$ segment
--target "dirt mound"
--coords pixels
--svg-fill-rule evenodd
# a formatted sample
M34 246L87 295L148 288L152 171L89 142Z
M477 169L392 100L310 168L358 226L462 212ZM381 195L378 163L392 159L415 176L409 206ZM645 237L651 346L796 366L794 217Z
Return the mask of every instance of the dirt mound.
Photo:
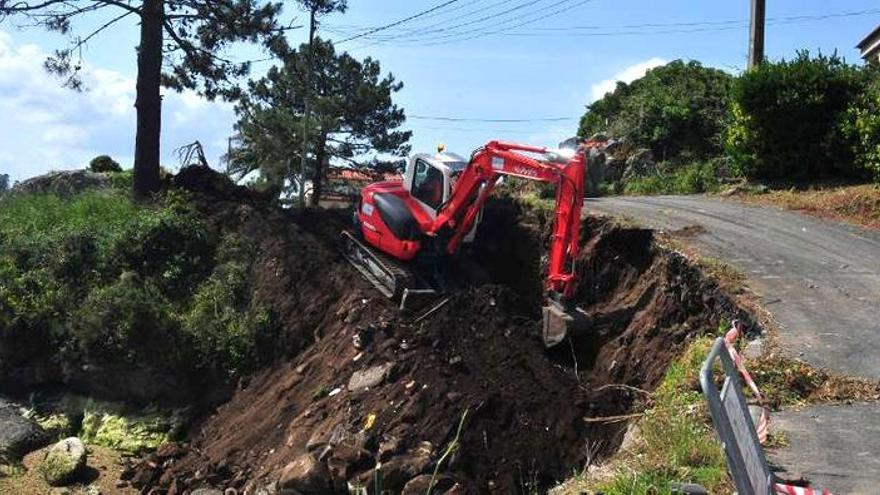
M655 249L650 231L620 228L597 220L585 221L585 247L578 265L584 281L577 296L596 321L592 332L548 352L543 349L537 318L540 301L540 252L548 222L541 215L523 220L519 209L504 201L488 208L485 219L514 217L504 229L482 233L485 244L473 259L494 259L486 268L504 284L476 287L451 295L441 308L425 317L405 320L335 253L336 236L345 216L312 212L295 217L270 207L238 202L242 198L208 203L222 221L242 221L258 231L264 247L255 275L257 289L284 322L282 333L264 343L276 349L278 362L247 380L229 402L208 417L193 432L188 453L178 460L142 463L138 477L173 494L205 486L254 490L277 483L306 492L346 493L349 486L368 485L399 493L410 479L420 487L435 470L463 492L533 493L616 450L626 424L583 420L629 413L638 398L624 389L601 385L623 384L650 390L658 383L668 363L691 335L716 328L720 319L744 315L680 256ZM459 447L450 455L443 455L462 423Z

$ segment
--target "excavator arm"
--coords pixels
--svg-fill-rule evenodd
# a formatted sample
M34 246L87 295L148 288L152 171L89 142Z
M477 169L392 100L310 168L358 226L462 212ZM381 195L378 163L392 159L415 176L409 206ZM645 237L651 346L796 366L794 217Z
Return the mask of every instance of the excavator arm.
M462 240L472 227L480 210L488 198L501 176L511 176L555 184L557 188L554 232L551 241L546 289L567 298L573 296L576 279L573 264L579 250L580 217L583 201L583 187L585 160L583 153L575 153L570 157L564 157L545 148L498 141L492 141L476 151L455 185L450 198L440 209L428 233L433 235L447 226L453 232L446 247L448 253L455 253L461 245ZM522 152L536 153L546 156L555 155L555 161L545 161L526 156Z
M457 251L464 237L471 229L481 208L503 175L556 184L556 198L555 219L549 254L548 272L545 285L550 301L544 308L544 341L548 346L557 344L576 328L585 326L585 313L571 305L577 282L575 263L579 250L580 218L583 202L583 190L586 156L580 149L566 157L561 151L500 141L491 141L475 152L455 184L450 198L439 210L427 233L433 236L446 227L452 232L445 249L451 254ZM544 159L533 158L522 153L540 154Z

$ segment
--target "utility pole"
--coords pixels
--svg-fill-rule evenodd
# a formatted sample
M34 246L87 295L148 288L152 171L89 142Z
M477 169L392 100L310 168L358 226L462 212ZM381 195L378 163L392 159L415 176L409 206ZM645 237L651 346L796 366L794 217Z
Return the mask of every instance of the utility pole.
M751 15L749 41L749 49L748 68L751 69L756 67L762 63L764 58L764 42L765 20L765 0L751 0Z
M307 159L307 155L309 146L309 134L310 104L311 81L313 69L313 45L316 26L316 19L317 3L311 8L310 15L309 40L308 44L307 65L305 79L304 106L303 138L301 159L299 201L302 208L306 206L305 199L305 190Z

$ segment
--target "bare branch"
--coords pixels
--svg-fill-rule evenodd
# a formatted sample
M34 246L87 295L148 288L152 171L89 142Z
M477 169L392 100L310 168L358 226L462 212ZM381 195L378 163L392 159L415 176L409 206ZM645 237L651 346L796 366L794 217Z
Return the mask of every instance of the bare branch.
M132 11L127 11L122 14L112 19L101 26L88 35L84 38L80 39L70 50L75 50L87 43L91 39L98 34L104 30L108 28L120 20L132 14Z

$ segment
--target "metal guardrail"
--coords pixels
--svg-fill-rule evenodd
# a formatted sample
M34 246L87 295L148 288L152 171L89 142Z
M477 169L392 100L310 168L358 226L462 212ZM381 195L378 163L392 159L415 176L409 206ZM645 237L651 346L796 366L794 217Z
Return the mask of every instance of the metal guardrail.
M700 382L704 395L708 403L713 423L727 458L729 470L737 489L738 495L769 495L774 493L773 476L769 468L757 435L755 426L751 418L738 371L726 348L724 338L718 338L714 343L710 352L701 369ZM720 391L716 385L713 369L717 361L721 362L724 378Z

